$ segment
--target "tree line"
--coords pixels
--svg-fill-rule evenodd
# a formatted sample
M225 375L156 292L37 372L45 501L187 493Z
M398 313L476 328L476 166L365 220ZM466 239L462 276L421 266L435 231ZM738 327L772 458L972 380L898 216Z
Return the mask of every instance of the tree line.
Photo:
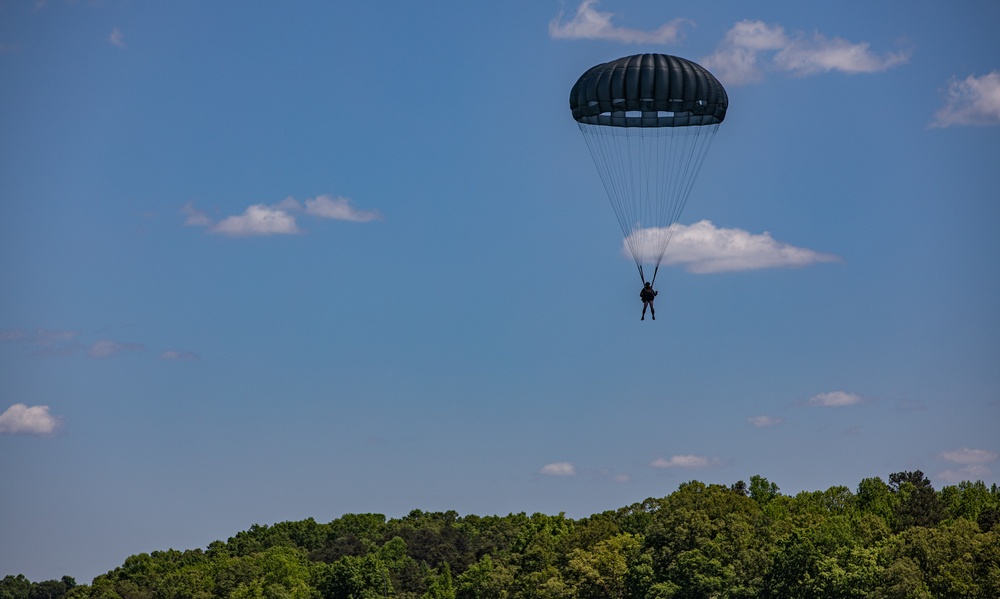
M782 494L777 485L758 475L730 486L689 481L669 495L575 520L564 515L459 516L457 512L414 512L391 520L380 514L347 514L324 525L311 519L250 527L225 541L214 541L206 549L156 551L131 556L120 566L80 586L71 577L37 583L12 574L0 581L0 599L443 599L625 599L850 598L907 599L1000 597L1000 488L977 480L935 490L921 471L863 479L854 491L844 486L793 495Z

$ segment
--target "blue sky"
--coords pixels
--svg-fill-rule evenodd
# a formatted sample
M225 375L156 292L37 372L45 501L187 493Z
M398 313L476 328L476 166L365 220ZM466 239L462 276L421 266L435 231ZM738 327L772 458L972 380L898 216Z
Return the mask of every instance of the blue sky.
M137 552L201 547L257 524L368 511L399 517L414 508L484 515L526 511L583 516L669 493L686 479L729 484L759 473L790 494L921 468L938 488L966 479L1000 482L1000 268L997 236L1000 142L1000 5L994 2L942 3L713 2L710 12L690 3L635 1L242 3L0 1L0 429L0 573L88 581ZM727 87L731 105L686 207L658 280L658 320L640 322L639 279L568 103L569 89L587 67L641 51L677 54L709 67Z

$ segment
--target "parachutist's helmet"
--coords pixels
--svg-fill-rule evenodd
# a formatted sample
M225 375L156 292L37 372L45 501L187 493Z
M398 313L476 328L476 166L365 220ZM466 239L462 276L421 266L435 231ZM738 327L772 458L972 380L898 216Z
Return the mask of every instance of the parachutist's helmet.
M650 282L646 282L645 285L646 289L647 288L651 287L651 283Z

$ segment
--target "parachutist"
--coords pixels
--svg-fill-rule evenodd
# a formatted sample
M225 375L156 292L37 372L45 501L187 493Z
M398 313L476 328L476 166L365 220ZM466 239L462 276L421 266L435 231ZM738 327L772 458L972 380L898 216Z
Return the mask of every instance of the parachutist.
M645 282L644 286L640 292L640 298L643 303L643 307L641 320L644 320L647 307L649 308L653 321L655 319L654 299L658 292L658 291L652 289L650 282Z
M644 321L646 307L653 308L655 274L663 259L695 180L718 128L725 118L729 101L727 92L719 80L701 65L680 57L656 53L646 53L624 57L591 67L577 81L571 89L569 101L571 112L585 140L624 236L624 241L644 283L643 265L653 266L653 275L642 295Z

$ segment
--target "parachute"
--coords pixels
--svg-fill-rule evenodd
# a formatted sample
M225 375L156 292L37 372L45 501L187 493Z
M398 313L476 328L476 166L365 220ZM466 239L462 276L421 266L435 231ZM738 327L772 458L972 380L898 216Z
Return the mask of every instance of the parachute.
M720 82L705 68L686 59L662 54L641 54L622 58L592 67L579 78L570 93L570 107L588 146L642 280L646 281L643 265L654 264L653 282L695 180L728 107L728 96Z

